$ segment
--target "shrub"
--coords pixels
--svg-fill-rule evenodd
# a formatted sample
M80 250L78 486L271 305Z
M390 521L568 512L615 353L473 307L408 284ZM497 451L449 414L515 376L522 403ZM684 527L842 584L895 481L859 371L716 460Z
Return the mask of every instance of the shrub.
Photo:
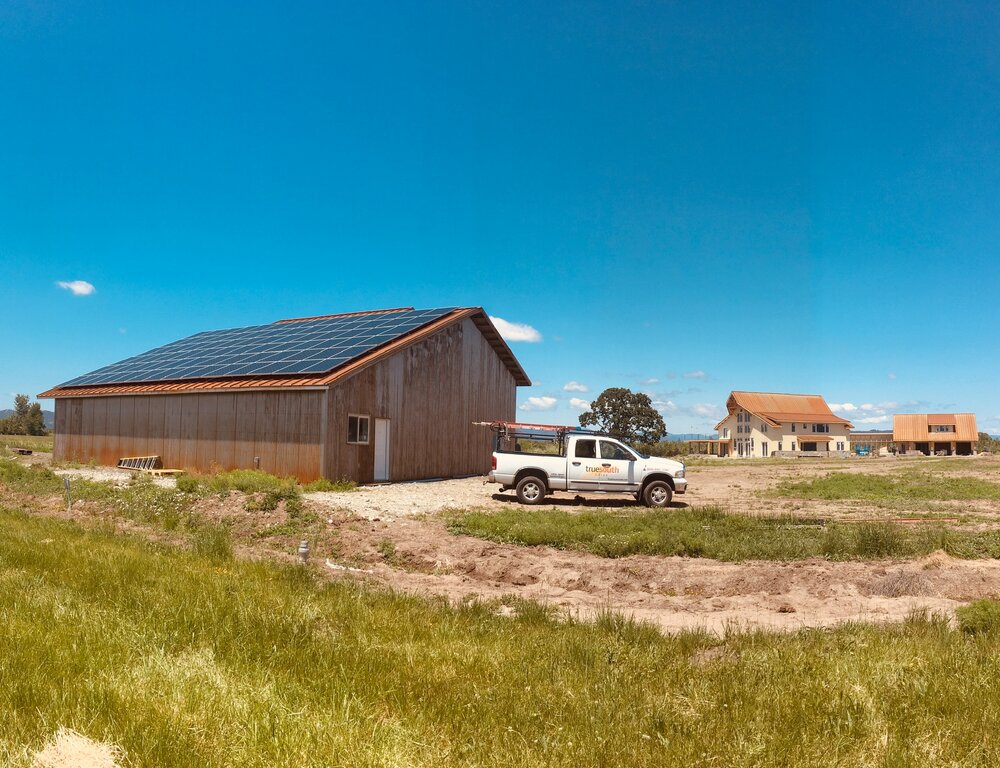
M956 616L960 629L965 633L974 635L993 634L1000 630L1000 602L992 599L982 599L973 602L956 610Z
M198 479L188 474L183 474L177 477L176 482L177 490L183 493L194 494L199 492L201 486Z
M301 486L304 492L348 492L356 490L358 486L356 482L346 478L342 478L336 481L331 481L325 478L321 478Z

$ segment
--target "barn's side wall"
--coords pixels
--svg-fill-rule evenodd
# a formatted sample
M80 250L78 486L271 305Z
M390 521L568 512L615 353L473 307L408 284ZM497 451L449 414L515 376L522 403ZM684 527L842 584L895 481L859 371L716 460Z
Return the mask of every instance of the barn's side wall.
M467 318L367 368L347 380L330 388L324 476L333 479L345 477L368 483L374 478L375 418L390 419L390 480L395 481L485 473L489 471L492 448L491 431L471 425L473 421L511 420L515 417L516 385L513 376L472 321ZM349 414L370 416L371 439L368 445L347 444Z
M260 469L279 475L294 475L307 482L320 476L322 407L327 391L304 391L212 393L65 398L56 399L54 459L114 465L120 457L160 455L165 467L207 472L216 469L253 468L255 456L260 458Z

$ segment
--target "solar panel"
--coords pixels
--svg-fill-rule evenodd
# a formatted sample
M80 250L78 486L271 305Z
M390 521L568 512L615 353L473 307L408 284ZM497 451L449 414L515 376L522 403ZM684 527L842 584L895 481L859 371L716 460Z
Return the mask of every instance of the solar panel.
M448 314L456 308L439 308L361 315L334 317L203 332L82 375L60 385L66 387L90 385L133 383L232 376L306 374L324 373Z

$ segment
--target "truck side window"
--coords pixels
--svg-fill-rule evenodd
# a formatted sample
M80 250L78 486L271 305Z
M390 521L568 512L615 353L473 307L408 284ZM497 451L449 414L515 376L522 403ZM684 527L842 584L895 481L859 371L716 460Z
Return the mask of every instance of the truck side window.
M635 457L633 456L623 448L617 444L601 440L601 458L609 460L634 460Z
M577 440L575 444L575 457L580 458L596 458L596 440L591 440Z

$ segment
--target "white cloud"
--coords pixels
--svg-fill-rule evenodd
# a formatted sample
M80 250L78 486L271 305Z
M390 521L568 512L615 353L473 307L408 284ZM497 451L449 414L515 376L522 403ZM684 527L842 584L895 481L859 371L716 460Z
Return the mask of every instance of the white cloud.
M692 371L683 373L683 377L689 379L707 379L707 374L702 370L696 370Z
M569 403L572 408L582 411L586 411L590 409L592 403L583 399L574 397L569 400Z
M660 380L657 378L648 378L640 382L641 385L647 386L654 385L660 383Z
M653 398L652 403L653 407L662 414L671 414L677 411L678 407L675 403L670 400L666 400Z
M830 406L831 410L838 412L844 412L848 413L853 412L857 410L857 406L849 402L844 403L831 403Z
M692 406L690 410L693 415L700 417L714 419L719 419L724 415L725 411L722 407L716 404L706 403L700 403Z
M549 411L554 409L557 403L557 398L548 396L534 396L529 398L520 406L520 410L525 411Z
M853 420L855 424L879 424L888 422L890 418L888 415L881 415L877 416L866 417Z
M563 390L569 392L573 392L586 393L590 390L587 386L575 381L570 381L564 385Z
M80 280L74 280L72 281L59 281L56 283L59 287L70 291L73 295L80 296L85 296L93 294L96 290L94 285L86 281Z
M539 331L529 325L520 323L510 322L501 318L491 316L490 319L504 339L509 342L529 342L533 343L542 341L542 337Z
M891 371L888 375L888 379L892 380L896 380L897 378L897 374Z

